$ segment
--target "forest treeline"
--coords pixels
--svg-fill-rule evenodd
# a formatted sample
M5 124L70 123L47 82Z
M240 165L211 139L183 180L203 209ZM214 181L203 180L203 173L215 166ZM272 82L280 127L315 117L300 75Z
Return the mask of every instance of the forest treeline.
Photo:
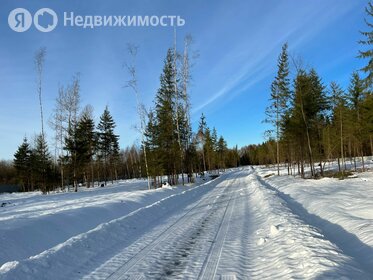
M335 80L327 86L314 68L307 69L299 58L289 57L287 44L284 44L278 59L278 70L275 78L271 85L271 94L270 103L266 110L266 122L271 124L272 128L267 131L268 140L260 145L250 145L241 149L241 164L277 164L277 172L280 173L280 163L286 164L289 174L300 174L303 178L305 174L305 164L309 168L311 177L323 176L325 163L337 159L339 171L343 175L347 168L347 160L352 163L353 169L357 169L356 160L358 157L364 171L365 167L364 156L373 155L373 103L372 86L373 74L372 25L366 20L369 31L361 33L363 38L359 43L363 46L363 50L359 52L358 58L366 59L369 63L360 71L352 72L348 88L342 88ZM373 6L370 2L365 10L370 20L373 15Z
M158 89L152 108L144 109L137 83L135 60L138 48L132 45L128 45L128 51L133 60L125 66L129 77L127 87L135 92L140 122L139 131L141 135L141 142L120 150L119 143L119 136L116 132L116 124L107 106L96 125L94 120L93 107L89 105L82 107L80 95L80 76L75 74L70 85L59 88L53 113L48 122L54 133L53 141L49 147L45 137L42 96L43 90L41 80L46 52L45 48L38 50L35 56L35 62L38 78L37 90L40 107L40 118L42 131L31 141L25 137L15 153L13 164L3 162L1 168L5 172L2 181L19 184L23 191L41 190L46 193L52 190L69 188L78 191L79 186L91 187L98 184L104 187L108 181L133 178L147 178L149 188L160 187L165 181L171 185L192 182L197 174L204 175L205 171L220 170L239 165L239 157L237 148L229 149L223 136L218 136L216 128L209 128L203 113L197 131L192 131L190 120L189 88L190 74L190 59L188 51L192 38L188 35L185 39L185 48L182 54L178 53L176 47L168 49Z
M160 83L151 108L147 108L142 104L140 88L138 84L136 60L139 47L128 44L128 53L131 59L124 65L128 75L127 87L136 97L139 122L140 143L120 149L115 122L107 106L96 124L94 120L93 107L89 105L82 106L80 98L80 75L75 75L70 84L59 88L53 113L48 122L54 133L53 141L47 144L42 99L43 93L42 80L46 49L42 48L35 53L35 66L37 77L37 95L40 107L41 132L32 139L24 138L15 152L13 162L0 161L0 184L19 184L23 191L41 190L46 193L52 190L70 188L76 191L80 185L90 187L96 184L105 185L109 181L133 178L147 178L149 188L156 188L166 181L171 185L192 182L196 175L242 165L275 164L280 175L280 164L286 166L289 174L299 174L304 178L309 168L311 177L323 176L326 163L335 160L343 177L347 167L347 160L356 169L357 158L365 169L364 156L373 155L373 103L372 88L373 74L372 25L369 21L373 15L373 7L371 1L366 8L368 31L361 32L361 49L357 58L367 62L365 67L352 72L349 84L345 89L336 81L325 84L316 69L305 67L301 59L289 55L287 42L283 46L277 62L277 74L270 87L270 102L266 110L266 121L271 127L265 134L267 139L263 144L229 148L223 136L219 136L216 129L209 127L203 113L194 132L191 125L189 96L193 55L191 51L192 37L186 36L182 53L176 50L176 44L167 51L160 77Z

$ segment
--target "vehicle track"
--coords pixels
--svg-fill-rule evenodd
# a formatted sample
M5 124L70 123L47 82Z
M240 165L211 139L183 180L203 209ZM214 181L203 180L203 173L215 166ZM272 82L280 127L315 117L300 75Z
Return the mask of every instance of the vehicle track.
M153 250L156 250L154 254L159 255L159 250L164 251L164 258L159 262L154 264L152 270L142 271L153 278L157 278L161 279L169 277L176 277L175 273L180 272L180 268L177 268L182 262L175 259L173 263L170 263L177 252L190 251L196 248L197 241L193 233L198 231L201 226L205 226L205 223L211 221L211 216L216 215L222 211L215 211L221 206L220 203L227 204L222 207L227 207L231 198L227 199L228 186L220 187L219 193L213 192L201 200L190 209L174 223L160 234L154 241L139 252L118 270L107 279L127 279L132 269L140 262L149 256ZM137 270L141 271L144 264L140 264ZM187 233L192 231L192 235ZM217 188L223 183L218 184ZM190 252L186 256L190 256Z
M215 241L212 245L206 259L198 279L213 279L215 278L221 255L223 248L224 243L226 238L229 226L232 217L235 201L236 200L231 198L234 196L231 196L224 213L223 218L215 237Z
M126 248L110 260L94 273L86 276L85 279L145 279L149 278L156 279L177 279L183 275L187 275L202 279L211 279L215 274L230 219L233 212L235 192L232 187L235 183L237 175L236 177L220 183L212 190L191 206L179 217L155 235L146 236ZM139 244L145 244L140 250Z

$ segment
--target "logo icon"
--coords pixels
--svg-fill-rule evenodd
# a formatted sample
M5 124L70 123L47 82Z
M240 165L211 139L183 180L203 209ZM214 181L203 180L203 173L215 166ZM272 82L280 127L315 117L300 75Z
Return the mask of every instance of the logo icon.
M24 32L28 30L31 26L33 21L36 29L42 32L49 32L55 29L57 25L58 21L57 15L52 9L46 8L39 9L34 15L34 17L32 17L31 13L27 10L23 8L16 8L9 13L8 19L8 23L11 29L17 32Z
M42 8L37 11L34 15L34 24L37 29L42 32L49 32L55 29L56 25L57 27L58 19L57 14L52 10L48 8Z
M29 11L23 8L17 8L13 10L9 13L8 19L8 23L11 29L17 32L22 32L27 31L30 27L32 23L32 17Z

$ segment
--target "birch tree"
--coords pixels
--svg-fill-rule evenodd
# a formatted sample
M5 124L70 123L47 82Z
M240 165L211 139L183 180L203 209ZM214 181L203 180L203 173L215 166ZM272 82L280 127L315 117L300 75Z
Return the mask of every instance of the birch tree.
M141 101L141 97L140 92L138 85L137 70L136 65L136 61L138 50L138 46L131 44L127 44L127 50L131 58L131 63L126 63L125 66L129 75L129 79L126 84L126 87L129 87L134 92L136 99L137 114L140 120L140 124L141 144L144 156L145 166L147 179L148 189L151 188L149 171L147 151L145 146L146 120L147 113L145 107Z
M34 61L37 74L37 92L39 101L40 111L41 129L41 133L42 137L45 137L44 130L43 106L42 99L42 79L44 64L45 63L46 49L45 47L41 47L35 54Z

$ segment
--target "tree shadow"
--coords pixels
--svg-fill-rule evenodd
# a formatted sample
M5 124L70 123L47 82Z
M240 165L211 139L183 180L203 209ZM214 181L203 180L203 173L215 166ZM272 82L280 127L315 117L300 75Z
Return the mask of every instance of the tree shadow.
M288 208L302 220L306 223L314 227L320 231L326 239L335 244L344 254L348 256L359 265L361 269L367 274L367 279L373 279L373 247L369 246L361 241L355 234L349 232L339 225L333 223L307 211L303 206L289 195L282 192L265 181L261 177L257 175L257 178L260 183L268 189L272 190L285 202ZM317 279L328 279L341 277L342 270L341 272L337 267L335 270L326 272L316 278ZM357 269L354 273L359 273Z

